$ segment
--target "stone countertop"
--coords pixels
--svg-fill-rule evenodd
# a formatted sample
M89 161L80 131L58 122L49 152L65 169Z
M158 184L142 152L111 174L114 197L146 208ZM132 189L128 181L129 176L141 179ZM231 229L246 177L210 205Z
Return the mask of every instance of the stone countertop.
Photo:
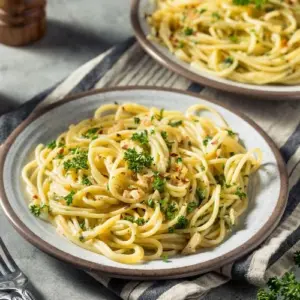
M47 32L43 39L29 46L18 48L14 48L0 45L0 114L14 108L28 100L35 95L59 81L81 65L117 43L124 40L133 34L129 20L130 0L112 0L108 1L104 0L74 0L70 1L64 0L49 0L47 8L48 20Z
M70 1L64 0L49 0L48 5L48 31L45 37L37 43L21 48L12 48L0 45L0 114L18 106L45 89L59 81L81 65L120 41L124 40L133 34L131 28L129 18L130 0L74 0ZM77 269L72 266L59 261L45 254L24 240L12 227L0 208L0 234L19 266L27 275L39 300L59 300L64 299L81 300L85 299L94 300L104 299L108 300L119 299L83 271ZM256 298L256 289L244 283L231 282L211 292L205 300L252 300Z

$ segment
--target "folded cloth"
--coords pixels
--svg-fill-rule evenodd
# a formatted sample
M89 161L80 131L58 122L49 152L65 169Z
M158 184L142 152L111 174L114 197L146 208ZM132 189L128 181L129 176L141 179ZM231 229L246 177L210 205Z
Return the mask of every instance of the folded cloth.
M269 238L257 249L249 255L231 264L209 273L185 279L158 281L137 281L109 278L102 274L90 273L96 279L123 299L133 300L176 299L199 299L213 288L219 286L232 279L245 280L255 285L263 285L268 277L281 275L292 267L293 254L296 250L300 250L300 159L300 102L290 101L259 101L244 96L231 94L204 87L181 77L158 64L143 51L133 38L111 49L85 64L61 82L31 100L16 110L0 117L0 143L4 141L11 131L35 109L39 109L60 100L68 95L92 89L113 86L148 85L170 87L192 91L204 95L210 96L234 107L250 117L266 131L276 143L287 165L289 180L289 195L287 207L279 225ZM224 295L224 299L234 299Z

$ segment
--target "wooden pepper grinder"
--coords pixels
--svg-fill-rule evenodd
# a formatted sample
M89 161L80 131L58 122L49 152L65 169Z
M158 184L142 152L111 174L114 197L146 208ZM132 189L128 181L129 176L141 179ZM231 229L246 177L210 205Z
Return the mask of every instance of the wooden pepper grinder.
M46 0L0 0L0 43L2 43L11 46L20 46L28 44L35 41L39 39L44 35L46 27Z

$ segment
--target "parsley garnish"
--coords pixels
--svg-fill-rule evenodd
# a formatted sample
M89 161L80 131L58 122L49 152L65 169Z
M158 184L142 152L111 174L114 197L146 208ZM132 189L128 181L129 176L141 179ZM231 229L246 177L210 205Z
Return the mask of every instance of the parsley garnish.
M165 217L169 220L171 220L175 218L175 213L178 211L174 202L173 202L169 204L167 199L162 199L161 201L160 199L160 204L161 210L165 215Z
M177 220L177 222L175 226L176 229L183 229L187 228L188 224L188 222L187 218L183 216L179 216Z
M203 143L204 146L207 146L209 141L213 139L212 138L211 136L208 136L204 138Z
M221 18L221 17L218 12L213 12L212 15L212 17L218 20Z
M198 205L197 203L193 201L193 202L188 203L187 208L187 212L189 213L193 212Z
M145 129L145 131L140 133L135 133L133 134L131 139L134 141L138 141L139 142L143 145L147 145L149 142L148 137L148 133Z
M150 198L149 198L146 203L149 207L154 208L155 204L154 200Z
M84 241L84 238L81 234L79 237L79 241L82 242Z
M168 255L167 254L163 254L162 257L163 262L167 263L171 261L168 260Z
M205 191L199 188L196 189L196 194L199 202L201 205L201 203L205 198Z
M135 149L130 149L130 148L126 150L124 154L124 158L128 163L128 168L133 171L137 173L141 172L145 166L149 168L151 166L153 159L148 153L144 152L142 152L138 153Z
M140 218L134 219L134 217L132 216L126 216L125 215L124 220L126 220L132 223L135 223L139 226L141 226L145 224L145 222L144 218Z
M237 43L238 41L238 39L236 35L230 35L229 38L233 43Z
M96 127L94 128L90 128L92 129L87 130L85 134L83 134L83 137L91 139L93 139L97 138L98 134L98 130L101 128Z
M52 151L55 147L56 149L56 141L54 140L52 141L51 142L47 144L47 148L51 149Z
M87 175L83 175L82 182L83 185L87 185L88 186L92 185L92 182L89 180Z
M68 195L64 197L64 200L66 200L66 204L69 205L71 205L73 201L73 196L75 195L75 191L71 191Z
M242 199L246 198L247 194L246 196L246 193L242 192L242 191L241 187L238 187L236 193L235 191L235 195L239 196L240 199Z
M163 131L162 130L161 135L165 142L169 150L170 149L171 149L173 142L170 142L168 139L168 135L166 131Z
M201 14L202 14L208 10L204 8L203 8L198 12Z
M85 230L85 222L84 221L80 223L79 224L80 228L83 230Z
M223 64L231 65L232 64L234 60L233 61L233 57L229 56L226 58L225 58L223 62L225 63Z
M229 129L226 129L227 132L229 136L233 137L237 134L236 133Z
M188 27L184 29L184 33L187 37L188 36L192 35L194 31L192 30L194 29Z
M153 186L153 189L159 191L159 192L163 192L164 190L165 180L164 178L160 176L159 172L155 172L154 174L154 178L152 186Z
M221 175L215 175L214 177L218 185L219 183L222 187L226 182L224 174L219 174Z
M140 118L136 117L134 117L134 123L136 124L140 124Z
M174 233L175 229L174 227L169 227L168 230L169 233Z
M181 120L178 121L170 122L167 124L170 125L172 127L177 127L183 124L183 121Z
M75 169L77 171L81 169L87 169L89 168L88 163L88 153L87 151L83 151L79 152L78 149L76 153L75 151L76 156L64 162L64 169L67 171L71 169Z
M180 157L178 157L176 161L178 162L176 163L182 163L182 158Z
M47 209L49 212L49 206L45 204L41 205L30 205L29 207L30 211L34 216L39 217L43 209Z
M256 8L261 8L261 6L265 4L268 1L266 0L233 0L233 4L235 5L239 5L243 6L251 4L255 4Z

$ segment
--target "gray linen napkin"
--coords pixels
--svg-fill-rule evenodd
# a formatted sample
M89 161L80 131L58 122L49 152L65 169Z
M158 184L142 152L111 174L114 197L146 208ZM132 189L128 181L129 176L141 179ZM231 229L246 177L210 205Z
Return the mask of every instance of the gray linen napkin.
M278 146L286 162L289 176L289 196L286 210L279 225L269 238L257 249L249 255L216 271L186 279L158 281L136 281L111 278L95 273L89 273L100 282L123 299L134 300L175 299L199 299L213 288L219 286L232 279L245 280L255 285L263 285L268 277L281 275L292 267L293 252L300 249L300 138L300 102L274 101L260 101L243 96L239 96L204 87L189 81L164 68L147 55L132 38L125 42L111 49L85 64L61 82L37 96L16 110L0 117L0 144L4 141L14 128L20 123L35 109L39 109L59 100L71 94L92 89L113 86L146 85L170 87L187 90L213 97L236 108L251 118L257 123L268 133Z

